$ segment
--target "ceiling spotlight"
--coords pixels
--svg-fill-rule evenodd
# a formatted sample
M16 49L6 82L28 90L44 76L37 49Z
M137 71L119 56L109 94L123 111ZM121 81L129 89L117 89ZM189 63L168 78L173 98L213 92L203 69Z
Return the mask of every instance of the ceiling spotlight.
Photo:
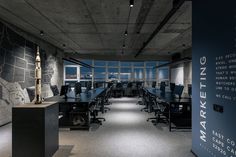
M44 34L44 33L41 29L40 34L42 37Z
M128 34L127 29L125 32L125 36L129 35Z
M132 8L134 5L134 0L130 0L130 5L128 5Z

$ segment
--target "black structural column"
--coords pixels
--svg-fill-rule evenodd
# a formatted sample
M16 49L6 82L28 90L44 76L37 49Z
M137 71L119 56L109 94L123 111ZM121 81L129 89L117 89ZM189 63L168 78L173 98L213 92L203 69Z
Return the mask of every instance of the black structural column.
M57 151L58 147L58 104L54 102L48 102L39 105L31 104L33 103L23 105L21 106L13 107L12 112L12 157L51 157Z

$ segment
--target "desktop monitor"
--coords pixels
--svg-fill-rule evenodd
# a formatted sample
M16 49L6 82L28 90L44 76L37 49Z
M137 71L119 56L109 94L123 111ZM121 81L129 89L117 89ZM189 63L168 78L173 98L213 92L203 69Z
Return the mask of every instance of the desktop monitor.
M92 86L91 82L87 82L86 88L86 92L87 91L91 90Z
M188 94L191 98L192 94L192 85L190 84L188 84Z
M165 82L161 82L160 87L161 92L165 92L165 86L166 86Z
M75 95L77 95L81 93L82 91L81 87L82 87L80 82L76 82L75 85Z
M156 86L156 81L153 81L152 84L152 88L155 88Z
M180 99L184 88L184 86L183 85L176 85L174 90L174 94L178 96Z
M173 94L175 87L175 83L170 83L170 89Z
M67 93L69 89L69 85L62 85L60 92L60 96L65 96L66 99L67 97Z

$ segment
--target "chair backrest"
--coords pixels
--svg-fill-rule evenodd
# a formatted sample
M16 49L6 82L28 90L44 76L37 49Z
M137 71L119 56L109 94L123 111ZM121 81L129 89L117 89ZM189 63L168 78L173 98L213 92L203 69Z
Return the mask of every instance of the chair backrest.
M76 82L75 85L75 93L76 95L81 93L82 92L81 87L81 83L80 82Z
M174 90L174 94L178 96L180 99L184 88L184 86L183 85L176 85Z
M132 86L132 82L130 82L127 84L127 88L131 88Z
M116 86L116 88L122 88L122 83L117 83Z

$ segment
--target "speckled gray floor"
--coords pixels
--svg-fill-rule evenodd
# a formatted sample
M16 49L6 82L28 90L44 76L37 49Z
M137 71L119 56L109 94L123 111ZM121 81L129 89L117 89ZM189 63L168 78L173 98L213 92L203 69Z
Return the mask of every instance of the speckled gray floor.
M152 115L139 111L143 106L136 105L137 99L135 98L118 98L116 99L111 99L112 105L108 107L112 110L102 116L106 118L106 122L104 122L102 126L93 125L91 131L77 131L60 130L60 148L53 157L194 157L190 151L191 149L191 132L169 132L167 126L164 124L160 124L156 127L146 121L146 119ZM7 157L11 156L11 124L0 128L0 157Z

